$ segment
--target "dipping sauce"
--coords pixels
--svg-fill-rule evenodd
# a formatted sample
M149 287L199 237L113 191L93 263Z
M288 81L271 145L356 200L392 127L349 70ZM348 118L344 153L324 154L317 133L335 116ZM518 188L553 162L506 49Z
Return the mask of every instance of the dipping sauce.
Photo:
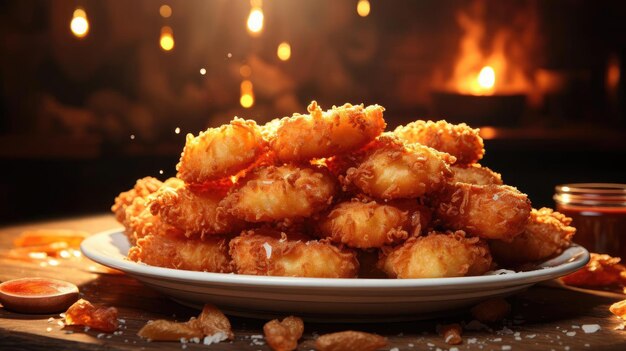
M17 312L30 313L50 313L62 311L66 309L78 298L78 290L77 286L71 283L59 280L46 278L22 278L3 282L0 286L0 301L4 307Z
M603 253L622 258L622 262L626 262L626 184L598 183L581 183L577 184L567 184L557 186L554 198L557 210L573 219L572 226L576 227L577 231L574 237L575 242L596 253Z

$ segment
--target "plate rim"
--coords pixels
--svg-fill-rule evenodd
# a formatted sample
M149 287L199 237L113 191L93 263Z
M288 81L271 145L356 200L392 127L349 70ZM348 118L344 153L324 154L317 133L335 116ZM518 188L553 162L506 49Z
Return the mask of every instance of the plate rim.
M510 274L460 277L404 279L372 278L323 278L260 276L229 273L217 273L182 270L147 265L102 254L94 247L95 243L104 238L119 235L125 236L123 227L118 227L91 235L81 243L80 248L83 255L95 262L121 271L131 276L143 276L176 281L206 284L235 285L251 287L264 287L307 288L328 290L343 289L366 289L379 290L396 289L426 290L461 289L475 287L503 286L529 284L557 278L578 270L588 263L590 255L586 249L578 244L572 243L565 251L573 248L581 251L568 262L527 272L518 272ZM554 260L557 256L546 261ZM111 244L111 247L120 248Z

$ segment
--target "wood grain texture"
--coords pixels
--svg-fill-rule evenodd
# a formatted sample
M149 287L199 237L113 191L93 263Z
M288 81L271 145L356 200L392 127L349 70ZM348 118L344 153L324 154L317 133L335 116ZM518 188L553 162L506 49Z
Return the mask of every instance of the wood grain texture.
M0 309L0 350L162 350L183 349L183 345L176 342L148 342L136 336L137 331L150 319L166 319L184 321L199 312L173 302L157 292L142 285L134 279L101 267L86 259L76 260L61 260L58 266L43 266L38 262L8 259L5 254L11 247L13 238L24 230L33 229L58 228L83 230L93 233L114 228L119 226L110 214L89 217L36 223L0 228L0 281L29 276L50 277L69 281L78 285L83 298L95 303L116 306L119 310L119 318L126 320L117 334L103 334L94 330L85 331L82 327L61 327L56 323L62 319L57 315L26 315ZM504 350L509 346L514 350L626 350L626 331L614 330L621 322L608 311L608 305L626 296L610 293L596 293L585 290L566 289L550 286L536 286L507 300L513 305L509 320L489 326L492 330L464 331L463 344L455 346L458 350ZM388 350L396 347L400 350L446 350L450 348L435 331L438 324L471 321L468 311L456 311L456 314L436 320L396 323L334 324L305 323L305 332L298 350L312 350L316 335L350 329L377 333L389 338ZM262 335L263 320L230 317L236 337L234 341L207 346L187 343L185 350L270 350L266 344L260 345L252 341L251 335ZM582 324L599 324L602 330L586 335L581 328Z

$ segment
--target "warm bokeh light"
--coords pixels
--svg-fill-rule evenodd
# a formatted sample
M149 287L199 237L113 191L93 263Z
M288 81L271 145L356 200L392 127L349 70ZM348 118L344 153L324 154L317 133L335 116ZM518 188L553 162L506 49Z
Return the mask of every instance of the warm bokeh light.
M164 26L161 31L160 42L159 40L160 45L163 50L168 51L172 50L174 47L174 40L172 28L168 26Z
M480 128L479 134L482 138L487 140L492 139L494 139L497 135L497 130L493 127L487 126L485 126Z
M206 73L206 69L205 68L201 68L200 70L200 74L203 75L207 74Z
M244 80L241 84L240 89L241 93L240 102L241 106L245 108L249 108L253 106L254 102L254 98L253 87L252 82L248 80Z
M172 13L172 9L169 5L163 4L165 5L160 6L159 11L160 15L164 18L168 18L171 17Z
M369 15L371 8L369 0L359 0L357 4L357 12L361 17L365 17Z
M484 66L481 70L477 78L477 81L480 87L486 92L492 91L495 84L495 72L493 68L489 66Z
M259 7L255 8L252 8L247 21L247 26L248 30L251 35L255 36L260 34L263 28L264 16L262 9Z
M289 60L291 56L291 47L289 43L285 42L281 42L278 47L277 50L277 55L280 60L285 61Z
M73 13L73 17L70 23L70 28L72 33L78 38L84 38L88 34L89 28L89 24L85 10L81 8L77 8Z
M250 66L246 65L242 65L240 68L240 73L242 77L246 78L250 77L251 73L251 69Z

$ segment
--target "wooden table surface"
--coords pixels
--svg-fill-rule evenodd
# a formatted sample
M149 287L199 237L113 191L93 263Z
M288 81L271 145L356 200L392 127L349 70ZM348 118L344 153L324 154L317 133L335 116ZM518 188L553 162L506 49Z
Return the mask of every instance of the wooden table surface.
M185 321L199 312L178 304L127 276L106 270L85 258L77 260L60 260L56 267L43 262L9 259L6 254L12 246L12 240L23 231L29 229L76 229L93 233L119 227L112 215L105 214L94 216L36 223L0 228L0 281L29 276L49 277L67 280L78 285L83 297L95 304L103 304L118 307L120 318L126 321L116 334L104 334L94 330L85 331L81 328L59 326L60 315L33 315L19 314L0 308L0 350L163 350L167 349L206 350L269 350L268 346L260 342L253 342L251 336L262 334L263 320L229 317L236 336L234 341L211 345L183 344L176 342L148 342L136 336L136 332L149 320L162 319ZM610 304L626 297L618 294L569 289L540 285L508 299L512 306L512 313L509 319L490 326L491 330L464 331L463 344L455 346L447 345L435 331L438 324L458 322L469 322L471 318L466 310L442 319L399 323L335 324L305 323L305 334L301 340L298 350L313 350L316 335L345 330L358 330L378 333L389 338L388 350L558 350L626 350L626 330L613 330L622 323L607 310ZM585 334L580 327L586 324L598 324L602 328L594 333Z

